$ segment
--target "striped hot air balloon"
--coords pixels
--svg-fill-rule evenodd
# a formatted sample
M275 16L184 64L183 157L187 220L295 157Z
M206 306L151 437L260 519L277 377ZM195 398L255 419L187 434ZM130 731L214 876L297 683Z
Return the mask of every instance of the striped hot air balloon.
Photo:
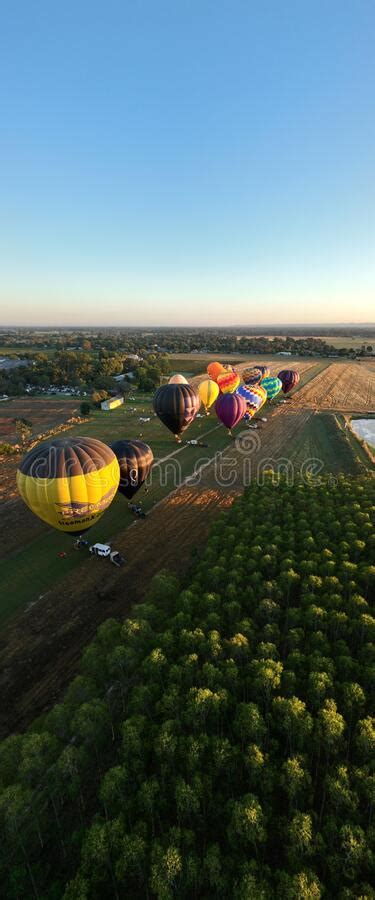
M258 367L261 373L261 377L262 379L267 378L270 376L270 370L268 366L264 366L260 365Z
M280 379L276 377L268 377L262 380L260 385L267 393L267 399L270 400L274 399L280 391L282 387L282 383Z
M281 380L283 393L286 394L292 390L300 381L300 376L298 370L283 370L278 373L278 378Z
M41 519L58 530L69 533L82 533L95 524L112 501L117 491L120 475L119 465L116 457L111 448L96 439L81 437L64 437L45 442L34 447L24 458L17 473L17 484L21 497L29 508Z
M238 387L240 383L240 379L239 375L235 372L231 371L232 372L226 372L218 375L217 379L217 383L219 387L221 393L233 393Z
M242 371L242 376L243 382L247 385L253 385L258 384L263 376L261 370L257 367L248 368Z

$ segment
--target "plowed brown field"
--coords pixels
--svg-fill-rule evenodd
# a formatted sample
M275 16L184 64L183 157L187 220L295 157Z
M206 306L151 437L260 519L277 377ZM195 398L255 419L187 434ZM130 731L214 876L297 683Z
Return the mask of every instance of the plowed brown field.
M333 363L303 387L296 395L294 401L295 405L301 407L312 407L316 409L328 409L347 412L360 412L375 411L375 370L353 363Z
M17 436L14 425L14 420L18 418L24 418L32 422L32 434L36 435L65 422L78 411L79 401L66 399L34 398L22 398L15 398L5 403L0 406L0 441L11 443L17 443Z

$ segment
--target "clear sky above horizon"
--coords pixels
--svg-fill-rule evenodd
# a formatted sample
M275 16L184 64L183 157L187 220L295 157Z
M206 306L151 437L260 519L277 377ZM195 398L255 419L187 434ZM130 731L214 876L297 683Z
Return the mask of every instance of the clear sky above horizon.
M0 37L0 324L158 324L203 325L362 322L375 321L375 178L375 5L373 0L283 0L148 0L50 3L45 0L17 0L2 6Z

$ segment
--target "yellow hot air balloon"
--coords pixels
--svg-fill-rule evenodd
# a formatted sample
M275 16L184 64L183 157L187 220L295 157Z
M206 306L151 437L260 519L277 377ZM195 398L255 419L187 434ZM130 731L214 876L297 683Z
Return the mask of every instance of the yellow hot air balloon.
M205 407L208 416L208 410L215 401L220 393L219 388L216 382L210 379L208 379L201 382L198 387L198 393L202 403Z
M58 530L69 533L82 533L95 524L110 504L116 494L120 478L119 462L111 448L94 438L64 437L40 444L31 450L24 458L17 473L17 485L22 498L28 507L41 519Z

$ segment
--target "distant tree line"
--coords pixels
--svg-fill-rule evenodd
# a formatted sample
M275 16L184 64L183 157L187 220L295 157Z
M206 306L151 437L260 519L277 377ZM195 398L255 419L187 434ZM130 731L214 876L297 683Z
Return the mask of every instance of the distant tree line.
M58 387L63 385L78 388L89 393L104 391L105 395L121 390L121 383L114 381L114 376L125 373L125 383L129 372L128 383L136 383L143 391L150 391L159 385L161 376L169 372L170 368L166 355L157 352L148 354L145 360L134 360L119 352L114 353L107 350L100 350L97 354L79 350L59 350L53 356L40 352L33 354L24 352L23 359L29 359L30 365L0 371L0 393L11 395L23 395L28 384L34 388L45 389L51 385Z
M45 349L58 351L65 350L92 352L107 351L111 354L118 352L124 355L128 353L143 356L153 351L188 353L195 351L203 352L234 353L239 351L253 353L274 353L288 350L297 354L316 353L324 355L335 353L342 355L371 352L375 330L369 328L366 333L357 336L358 350L350 350L346 347L338 348L329 342L329 336L341 337L353 336L351 331L339 328L312 330L307 328L303 330L292 327L288 330L282 328L262 330L256 327L249 329L216 328L204 329L154 328L150 330L135 328L92 330L88 332L70 331L40 333L26 329L17 333L11 332L3 332L1 338L3 345L24 351Z
M147 598L123 624L112 619L100 626L95 640L84 652L80 671L62 700L23 735L12 735L0 745L1 880L4 898L38 897L44 900L103 900L114 898L265 900L372 899L374 871L373 837L375 722L373 716L373 646L375 627L370 604L375 582L373 523L374 479L368 476L288 485L284 480L251 486L230 511L218 517L207 543L181 590L173 577L159 573Z

